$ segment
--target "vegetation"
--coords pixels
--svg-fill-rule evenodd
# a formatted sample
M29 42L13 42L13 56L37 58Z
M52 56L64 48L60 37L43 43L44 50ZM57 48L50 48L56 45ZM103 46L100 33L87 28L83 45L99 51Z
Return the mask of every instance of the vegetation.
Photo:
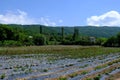
M85 41L86 43L85 38L89 44L90 42L89 38L85 37L83 38L85 39L81 39L81 37L79 37L79 30L76 28L75 27L74 32L71 36L67 35L64 34L64 30L63 26L61 29L61 33L56 33L54 32L49 34L48 31L47 33L43 33L47 31L43 31L45 30L44 29L45 27L41 25L39 27L39 33L36 33L36 34L29 32L31 31L27 31L23 29L22 28L22 27L17 26L13 25L9 26L11 25L2 25L1 23L0 28L0 46L24 46L35 45L39 46L40 45L46 45L51 44L49 45L54 44L52 45L59 44L64 44L68 45L73 44L79 44L83 45L80 43L84 42L83 44L84 46ZM90 45L88 44L87 44L85 45Z
M113 36L107 39L107 40L103 45L103 46L110 47L120 47L120 33L119 33L115 36Z
M46 37L44 35L38 34L36 35L35 35L33 40L35 45L45 45L46 43Z
M75 33L74 32L74 27L78 28L79 32L80 35L87 36L102 37L108 38L115 35L119 32L120 32L120 28L116 26L110 27L105 26L101 27L89 26L75 26L71 27L67 26L62 26L64 29L64 34L66 35ZM60 34L61 32L61 27L54 27L50 26L46 27L48 26L38 25L9 25L7 26L18 27L22 28L27 31L31 34L36 34L40 32L40 30L39 32L40 26L44 26L42 28L42 32L45 34L49 34L47 33L51 34L55 33L56 34Z
M100 80L100 75L99 75L95 77L94 78L93 80Z
M61 77L57 80L69 80L67 78L63 78Z
M99 58L99 60L98 61L103 59L102 57L106 58L107 55L112 53L112 54L120 52L120 42L120 33L116 34L118 35L112 35L117 33L112 33L108 36L105 34L111 32L113 31L110 29L117 29L116 32L118 31L119 33L119 28L113 28L108 29L107 27L95 28L97 27L70 27L72 28L64 27L55 27L57 28L42 26L44 25L5 25L1 24L0 27L0 55L14 55L10 57L11 59L15 57L14 54L35 54L45 54L40 57L45 56L43 57L49 56L49 57L42 59L44 60L39 62L42 62L48 60L48 62L43 63L49 65L50 65L54 63L54 61L57 61L57 59L61 59L61 62L64 58L66 60L72 58L82 58L83 61L88 59L88 58L92 59L87 62L95 62L92 60L98 60L95 58ZM77 66L71 62L70 64L64 64L64 62L62 62L62 66L58 66L53 69L60 68L66 68L66 70L64 69L58 72L60 72L65 71L76 67L77 68L81 68L79 69L85 68L86 70L75 72L67 76L59 77L58 76L59 80L66 80L69 78L67 77L73 78L77 76L84 75L88 74L90 71L95 70L93 71L101 70L101 71L96 74L91 79L89 76L87 80L100 80L101 76L99 75L103 74L107 74L113 70L118 69L119 67L119 65L117 65L120 61L119 57L118 59L113 60L111 61L107 60L107 62L101 65L102 64L93 67L89 68L90 65L88 64ZM34 72L34 71L32 67L39 66L38 63L33 64L34 61L29 61L33 63L31 64L25 64L23 67L23 63L21 66L16 64L12 67L6 67L3 69L7 70L11 69L12 70L15 72L19 72L19 70L20 70L26 74L28 74ZM46 67L39 71L41 71L45 73L50 72L52 68L46 68ZM104 33L104 37L102 33L102 35L98 35L97 33L98 32L98 34L100 30L103 30L102 32L104 32L104 30L103 29L107 30L106 31L106 33ZM1 79L7 78L7 75L5 74L1 74L0 76L0 80ZM81 30L86 31L84 30L88 31L86 34L82 34L82 31ZM28 55L30 56L25 56L22 58L29 58L32 56ZM90 34L89 33L88 35L89 31L88 29L92 30L91 31ZM82 61L78 59L77 63ZM87 66L89 69L88 71L86 68ZM5 67L1 65L0 65L0 67ZM110 66L110 68L107 68L107 66ZM102 55L101 57L97 55ZM10 58L5 58L6 60ZM102 70L103 68L105 71ZM39 55L37 55L38 58ZM29 27L30 29L27 28ZM97 30L98 30L97 32L96 31Z
M72 73L74 74L70 74L69 77L72 78L76 77L78 74L76 73Z
M7 75L3 74L0 76L0 79L4 79L6 76Z
M120 31L120 29L116 27L117 28L111 28L103 27L99 28L88 26L90 27L55 27L48 27L41 25L6 25L0 24L0 46L10 46L8 47L15 46L23 46L38 45L36 46L45 45L97 45L111 47L115 46L116 47L120 46L120 33L114 33ZM105 34L108 33L111 37L107 39L109 36L103 36L103 35L107 35ZM97 34L97 33L101 32L102 35L101 36ZM102 34L103 31L104 32L103 28L104 29L106 30L106 33L104 33ZM115 31L113 34L112 31L113 33L112 29L116 30ZM114 35L117 34L116 36L112 36L113 35ZM101 31L99 30L102 30L102 32ZM91 33L88 32L90 31ZM85 32L87 33L84 33ZM93 35L94 34L96 35ZM104 38L105 37L107 38Z
M9 27L6 25L0 25L0 46L17 46L26 45L31 42L29 42L29 37L25 31L23 31L23 29L15 27L14 28L10 27Z
M59 46L61 45L57 46L58 45L54 46L30 46L14 47L1 47L0 49L0 53L1 55L5 55L20 54L29 54L27 53L31 54L35 53L33 54L39 53L44 54L42 53L47 54L56 54L63 55L65 57L74 58L89 57L93 57L99 55L114 53L120 52L120 48L109 48L105 47L91 46L93 47L88 46L84 47L85 46Z

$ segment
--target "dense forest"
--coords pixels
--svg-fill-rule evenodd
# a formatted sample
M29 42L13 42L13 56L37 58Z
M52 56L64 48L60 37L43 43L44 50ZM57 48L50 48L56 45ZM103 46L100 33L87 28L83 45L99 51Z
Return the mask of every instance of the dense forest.
M19 25L11 24L7 25L3 24L0 24L0 46L22 46L39 45L94 45L111 46L120 46L120 28L118 27L104 27L86 26L80 26L68 27L64 26L60 27L56 27L40 25Z

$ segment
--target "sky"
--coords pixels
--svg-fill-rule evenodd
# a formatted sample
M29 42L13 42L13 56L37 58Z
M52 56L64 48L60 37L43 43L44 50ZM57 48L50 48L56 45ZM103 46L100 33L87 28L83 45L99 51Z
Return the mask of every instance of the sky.
M0 0L0 23L7 24L40 24L48 26L88 26L86 25L95 26L120 26L120 0Z

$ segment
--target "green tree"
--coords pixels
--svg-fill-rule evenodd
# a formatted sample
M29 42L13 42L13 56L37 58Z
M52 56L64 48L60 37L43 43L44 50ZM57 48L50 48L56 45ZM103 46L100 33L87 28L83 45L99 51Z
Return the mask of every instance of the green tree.
M62 37L62 42L64 39L64 27L61 27L61 31Z
M16 45L16 47L18 42L18 46L21 45L25 45L32 44L32 40L29 39L29 35L25 34L27 33L20 28L18 27L13 27L5 25L0 25L0 40L2 44L0 44L4 46L5 44L5 46L10 45ZM20 45L20 43L21 43L21 44Z
M116 36L115 36L108 38L108 40L102 45L105 46L110 47L117 46L117 40Z
M44 26L40 25L40 34L44 33L43 32L43 29L42 31L43 27Z
M73 38L73 42L74 41L78 40L79 34L79 29L75 27L74 28Z
M12 28L7 26L8 25L0 25L0 41L9 40L13 40L14 38L14 32Z
M107 40L107 38L97 38L96 43L98 45L103 45Z
M117 36L117 41L119 47L120 45L120 33L118 33Z
M37 45L45 45L46 43L46 37L44 35L40 34L35 34L37 35L33 36L34 40L33 38L34 42L34 44Z

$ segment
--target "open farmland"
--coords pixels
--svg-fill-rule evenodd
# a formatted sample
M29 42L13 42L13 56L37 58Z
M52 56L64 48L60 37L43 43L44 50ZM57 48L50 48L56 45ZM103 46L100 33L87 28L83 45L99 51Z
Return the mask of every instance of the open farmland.
M87 46L88 47L80 46L32 46L28 47L16 47L6 48L4 47L0 48L0 79L3 80L111 80L109 79L116 80L120 78L120 77L115 75L119 75L120 71L120 49L118 48L107 48L96 46L91 46L93 47Z

